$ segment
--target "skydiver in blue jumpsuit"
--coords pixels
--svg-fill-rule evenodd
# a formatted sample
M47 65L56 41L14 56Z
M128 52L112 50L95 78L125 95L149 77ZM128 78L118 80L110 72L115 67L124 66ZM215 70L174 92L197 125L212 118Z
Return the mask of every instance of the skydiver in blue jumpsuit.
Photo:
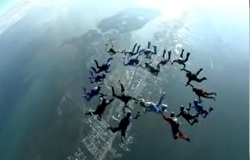
M149 111L154 112L158 114L162 114L164 111L165 113L168 107L168 105L164 104L162 104L162 102L166 94L164 91L163 95L162 95L157 103L153 103L153 102L146 101L142 98L138 99L139 104L143 107L144 111L144 113L149 112ZM158 107L162 106L161 107L161 108Z
M208 111L204 109L205 108L201 105L202 101L201 99L199 100L195 99L192 106L191 102L190 104L189 102L189 106L193 108L197 111L197 118L199 114L200 115L204 118L206 118L209 113L213 110L213 107L210 107Z
M99 85L98 83L98 86L92 88L91 90L87 91L85 87L82 87L82 88L84 92L83 98L84 96L87 101L91 100L94 96L95 96L99 94L104 96L104 94L99 92L101 91L101 85L104 83L100 83Z
M92 71L90 71L91 76L87 77L89 78L91 83L97 82L95 83L102 82L103 82L106 77L106 75L107 74L103 73L100 75L96 75L95 77Z

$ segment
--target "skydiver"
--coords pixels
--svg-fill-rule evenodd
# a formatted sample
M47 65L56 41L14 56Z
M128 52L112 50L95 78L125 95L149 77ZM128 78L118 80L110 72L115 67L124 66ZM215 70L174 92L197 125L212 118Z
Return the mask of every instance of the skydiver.
M165 65L169 62L171 62L172 64L171 59L171 51L168 51L168 58L166 59L165 57L166 49L164 49L162 57L162 59L158 64L158 65L162 64L160 65Z
M98 60L94 60L95 63L98 69L97 71L94 67L91 67L92 69L96 74L101 72L104 71L105 73L109 73L110 71L109 72L110 62L113 58L112 57L108 58L106 63L101 65L100 67L97 61Z
M180 112L175 116L177 117L181 116L185 119L186 119L189 124L192 125L193 125L193 124L198 122L198 114L194 115L192 115L189 113L190 109L191 106L187 107L189 108L184 108L184 107L182 104L180 107ZM191 121L192 119L192 123Z
M98 82L103 82L106 77L106 75L107 74L103 73L100 75L96 75L95 77L92 71L90 71L91 76L87 77L89 78L91 83Z
M123 51L119 51L114 49L114 45L111 39L110 42L110 48L107 42L106 45L106 50L111 56L116 54L117 53L123 53Z
M87 91L85 87L82 87L82 88L84 92L83 98L84 96L87 101L89 101L93 97L99 94L104 96L104 94L99 92L101 91L101 85L104 83L101 83L97 86L92 88L91 90Z
M195 81L200 83L201 82L205 80L207 80L207 78L205 77L199 79L198 77L197 79L198 74L204 69L202 68L201 68L196 72L198 73L194 74L190 71L186 69L180 69L186 72L186 76L188 79L188 81L185 86L189 85L191 81Z
M126 116L125 116L119 121L119 125L117 127L113 127L109 126L110 127L106 128L110 130L114 133L118 131L121 131L121 140L123 144L124 141L125 136L126 138L126 133L127 129L131 122L131 119L137 119L138 117L139 116L133 117L131 116L131 112L127 112Z
M101 117L106 108L114 99L115 98L113 98L109 100L107 100L105 96L100 96L99 99L99 103L95 111L93 112L88 112L84 114L87 115L98 115L97 119L100 121L102 117Z
M180 132L179 126L180 128L180 123L177 117L174 116L174 112L171 112L170 116L166 115L167 114L162 114L162 117L167 121L168 121L171 126L173 137L175 139L181 138L187 141L191 141L190 140L181 130Z
M156 69L152 64L152 62L145 62L145 64L143 65L140 64L139 66L141 66L141 67L146 69L147 71L151 73L155 76L159 76L158 75L160 71L160 67L159 63L156 67Z
M124 102L124 106L123 110L125 113L125 108L131 108L127 106L127 104L130 100L134 100L137 101L137 99L129 95L127 95L124 93L125 91L123 84L120 82L120 79L119 81L121 88L121 95L117 95L114 90L114 87L112 86L111 85L112 89L112 96L116 98L122 100L120 101Z
M151 55L154 54L156 55L157 53L157 46L154 45L153 48L154 49L152 52L151 47L151 43L152 42L148 41L148 45L146 49L141 49L139 52L139 54L144 53L144 54L146 57L145 58L151 59Z
M154 112L160 114L161 114L167 110L168 106L169 105L163 104L162 103L162 102L166 94L164 91L163 95L162 95L157 103L149 102L151 101L146 101L146 100L142 98L138 99L138 101L141 107L142 106L144 110L144 114L145 113L149 111ZM158 107L161 106L161 108Z
M190 52L187 52L186 57L184 60L183 57L184 50L183 48L179 58L173 60L172 63L173 64L175 62L181 65L183 65L183 68L181 69L185 69L186 65L185 66L185 62L187 62L190 55Z
M215 101L216 100L215 97L209 95L213 95L217 96L217 93L215 92L207 92L205 91L201 88L194 87L192 84L189 84L192 88L193 91L198 97L200 101L201 97L208 98L209 99L213 99Z
M134 56L138 54L141 46L139 44L138 47L136 42L133 47L132 51L128 51L124 50L121 52L125 54L125 56L132 57L130 56ZM137 46L137 50L135 51L136 46Z
M135 58L131 57L130 58L126 57L123 57L123 65L125 66L129 66L127 65L131 66L135 66L138 65L140 61L138 60L140 59L138 59L140 55L138 54ZM126 61L127 59L127 63Z
M200 115L204 118L206 118L209 113L213 110L213 107L210 107L208 111L204 109L205 108L201 105L202 101L201 99L199 100L195 99L193 103L193 106L190 102L189 105L190 107L195 108L195 109L197 112L197 118L199 114Z

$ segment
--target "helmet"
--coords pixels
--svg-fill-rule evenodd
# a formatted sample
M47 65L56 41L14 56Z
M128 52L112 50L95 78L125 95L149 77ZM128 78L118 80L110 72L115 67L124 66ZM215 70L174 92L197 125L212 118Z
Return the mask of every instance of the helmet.
M131 112L129 110L127 113L127 116L131 116Z
M171 112L170 115L170 117L174 117L174 112Z
M145 102L146 101L142 98L141 97L138 101L141 103L139 104L143 106Z
M198 100L196 99L194 99L194 104L197 104L198 102Z
M184 107L183 104L182 106L181 104L180 109L182 109L183 111Z

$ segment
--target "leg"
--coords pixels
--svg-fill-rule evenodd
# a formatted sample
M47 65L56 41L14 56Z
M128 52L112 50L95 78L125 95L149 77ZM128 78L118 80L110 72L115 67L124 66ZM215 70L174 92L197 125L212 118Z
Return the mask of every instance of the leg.
M209 99L214 99L212 100L216 101L216 98L211 96L207 97Z
M183 61L184 63L188 61L190 54L190 52L187 52L186 59Z
M114 87L112 85L111 89L112 87L112 96L115 97L116 97L115 90L114 92Z
M157 108L160 106L166 94L165 91L162 96L160 98L157 104L156 105Z
M121 88L121 93L124 93L125 90L123 85L120 81L119 79L119 81Z
M217 93L215 92L203 92L207 95L213 95L217 96Z
M182 49L180 56L182 59L183 57L184 49Z
M206 79L208 78L204 77L200 79L197 78L195 81L199 82L199 83L205 80L208 80Z
M165 59L166 48L165 50L164 48L162 58Z
M95 94L91 91L92 92L87 92L86 97L87 100L89 101L94 95Z
M138 54L141 46L139 45L137 48L136 54Z
M153 55L154 53L156 56L157 52L157 46L154 45L153 47L154 49ZM152 53L152 52L151 51L151 53Z
M122 137L126 137L126 130L127 129L123 128L121 130L121 135Z
M201 68L197 71L196 76L200 75L198 74L204 69L202 68Z
M100 67L97 60L94 60L95 64L96 64L97 68L101 68Z
M87 77L89 78L91 83L92 83L96 82L91 78L93 77Z
M137 45L137 43L135 43L132 50L132 52L133 54Z
M108 64L110 60L111 61L113 58L114 57L110 57L109 59L108 57L106 64Z
M168 60L172 59L171 58L171 51L168 51Z
M92 97L93 97L91 93L92 92L87 92L85 88L83 89L84 91L84 95L83 95L88 102Z
M151 43L152 42L148 41L148 45L147 48L150 49Z
M204 110L202 110L201 113L202 117L205 119L209 113L208 111Z
M83 90L85 95L86 95L86 88L84 87L82 87Z
M188 141L189 141L191 140L187 137L188 136L184 134L184 133L180 131L177 133L179 137Z
M87 94L88 95L85 95L86 100L88 101L94 96L91 96Z
M139 56L138 54L135 59L136 60L138 60Z
M97 113L97 118L100 122L102 118L101 116L103 115L101 113Z
M92 71L89 71L92 79L93 77L94 79L94 75Z
M92 70L96 73L97 73L96 69L93 67L91 67ZM92 75L92 77L93 77L93 76Z

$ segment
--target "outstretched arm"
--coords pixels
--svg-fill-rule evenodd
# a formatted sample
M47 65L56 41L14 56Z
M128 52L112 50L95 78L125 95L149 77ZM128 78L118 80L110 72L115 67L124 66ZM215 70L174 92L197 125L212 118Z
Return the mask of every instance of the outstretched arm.
M108 101L107 100L107 104L109 104L115 99L113 98Z
M112 119L113 119L118 122L120 122L120 120L116 118L113 116L112 115Z
M182 68L181 71L184 71L188 73L190 73L192 72L184 68Z
M190 84L191 80L189 78L188 80L185 86L191 85Z
M111 73L111 71L109 70L104 71L107 73Z
M119 79L118 83L119 81L121 88L121 92L124 92L125 90L123 85Z
M190 86L193 88L195 87L191 84L187 84Z
M107 59L107 63L105 64L107 64L114 58L112 57L111 57Z
M178 117L181 115L181 112L180 112L175 116Z
M97 60L95 59L94 61L97 67L97 68L101 68L100 67Z
M169 121L171 118L167 115L162 114L162 117L165 119L163 120Z
M197 72L196 74L198 77L199 74L203 69L204 68L200 68Z
M134 119L138 119L142 114L138 111L135 117L131 117Z

